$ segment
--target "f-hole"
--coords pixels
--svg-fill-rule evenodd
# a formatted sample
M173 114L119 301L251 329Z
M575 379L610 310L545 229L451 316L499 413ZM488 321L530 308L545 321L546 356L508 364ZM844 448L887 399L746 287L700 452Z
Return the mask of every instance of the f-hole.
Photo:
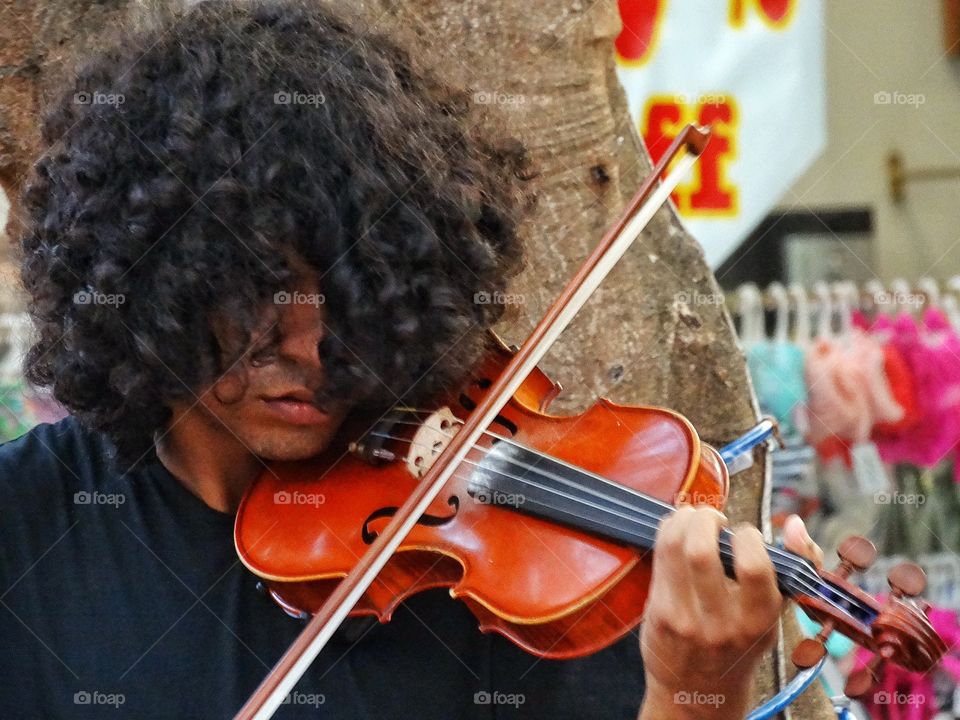
M364 522L361 530L363 542L368 545L372 544L379 535L378 531L372 529L371 524L378 519L393 517L399 508L395 506L387 506L374 511L370 514ZM454 520L459 512L460 502L458 496L453 495L447 501L453 511L451 515L445 517L432 515L425 513L418 519L417 524L429 527L440 527Z
M494 419L494 423L499 424L511 437L516 435L518 431L517 425L499 413ZM476 403L468 396L462 393L459 398L460 405L470 413L476 408ZM474 384L484 391L492 385L492 381L487 378L482 378L474 381ZM500 440L495 438L492 442L495 444Z

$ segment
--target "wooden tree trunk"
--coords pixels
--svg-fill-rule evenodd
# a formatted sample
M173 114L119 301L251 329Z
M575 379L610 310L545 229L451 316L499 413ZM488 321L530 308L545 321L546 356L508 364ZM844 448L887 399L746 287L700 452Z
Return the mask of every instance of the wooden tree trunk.
M359 16L367 27L391 35L411 50L418 62L451 83L474 91L480 121L493 103L512 134L527 145L540 169L539 203L524 227L529 261L514 290L525 298L514 318L499 329L506 341L520 342L621 209L650 168L649 158L627 113L624 95L614 72L613 41L620 27L616 3L573 0L547 3L524 0L408 0L400 4L389 0L322 0ZM568 389L553 404L557 412L577 412L602 395L622 403L665 405L687 415L706 441L720 446L756 422L757 412L743 357L723 302L695 303L691 298L723 298L695 240L685 231L671 208L664 208L552 351L543 368ZM122 0L109 3L74 0L31 5L25 0L0 0L0 182L14 194L34 143L36 98L46 78L59 71L64 53L87 43L125 7ZM733 478L728 512L732 520L765 525L765 453L757 450L755 467ZM818 685L792 706L793 717L827 720L835 715ZM770 696L782 681L785 670L782 652L774 652L765 660L757 688L758 698ZM796 644L796 628L788 609L784 622L787 648Z

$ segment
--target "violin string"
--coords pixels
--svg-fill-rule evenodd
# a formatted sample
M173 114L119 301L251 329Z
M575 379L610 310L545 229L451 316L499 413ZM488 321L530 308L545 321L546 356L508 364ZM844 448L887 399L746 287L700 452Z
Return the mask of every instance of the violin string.
M644 546L653 548L657 525L647 523L643 521L582 500L578 498L501 471L494 471L511 478L522 484L539 488L554 495L560 495L582 505L593 507L608 515L615 515L624 519L645 531L653 531L651 535L643 532L629 531L631 536L643 541ZM782 577L786 585L795 592L801 589L811 596L817 597L856 621L856 617L845 608L839 605L819 589L812 586L802 578L786 575ZM721 536L720 541L720 556L729 560L733 558L732 545ZM563 511L563 508L538 499L537 504L553 510ZM779 572L791 568L771 558L772 563ZM474 482L474 484L490 491L496 490L487 485ZM649 517L656 517L639 509L626 507ZM472 478L454 475L459 479L470 482ZM848 597L852 604L859 606L855 598ZM393 438L405 442L413 442L405 438ZM478 467L485 467L471 461L466 461ZM799 588L792 584L799 583ZM767 546L768 551L772 547ZM819 576L815 579L819 582Z
M508 437L500 435L489 430L484 430L483 434L511 445L539 458L561 463L580 473L586 474L597 480L633 495L643 502L658 505L665 511L674 511L674 507L662 501L611 481L596 474L530 448ZM798 572L813 582L822 583L821 579L802 558L773 546L767 545L767 551L772 556L780 556L794 572ZM592 492L612 502L629 507L617 499L608 497L574 484L562 477L551 476L555 479L587 492ZM863 609L859 600L841 588L834 587L834 592L838 592L849 602ZM414 408L396 408L402 412L431 415L436 411ZM418 426L423 424L397 419L398 424ZM438 430L448 438L452 438L454 433ZM542 472L531 466L523 465L529 469ZM475 446L475 448L488 452L485 448ZM518 481L523 482L523 478L512 478ZM407 440L404 438L393 438L400 440ZM649 515L655 519L660 519L653 515Z
M673 512L674 507L657 499L611 481L600 476L527 447L511 439L486 430L484 434L508 443L521 450L539 458L563 463L576 472L586 474L610 486L635 496L639 501L658 506L665 512ZM804 560L790 553L785 552L774 546L766 546L770 554L780 556L792 570L806 574L808 580L812 578L819 583L821 579L809 568ZM519 461L502 458L508 462L551 477L580 491L588 492L632 510L631 506L617 499L598 493L559 476L553 475ZM848 601L856 603L857 599L843 591ZM390 438L408 443L412 441L401 437ZM473 448L485 452L491 452L487 449L477 446ZM648 517L659 520L659 516L647 513ZM397 421L402 424L419 425L421 423L410 423L403 421ZM515 481L524 482L523 478L512 477ZM443 433L447 438L452 437L453 433ZM429 412L423 409L416 412Z
M500 441L507 443L541 459L557 462L562 464L577 472L588 475L597 480L633 495L642 501L660 506L664 511L672 511L676 508L672 505L623 485L611 481L601 476L552 456L546 454L522 444L509 437L501 435L489 430L484 430L483 434ZM803 563L803 560L789 553L784 552L774 546L770 546L770 550L780 554L786 559ZM424 409L406 408L397 408L401 411L420 414L433 414L434 411ZM419 426L423 423L398 420L398 424ZM445 432L441 429L438 431L449 439L453 437L455 433ZM570 484L566 479L554 476L563 482ZM489 452L486 448L475 446L479 449ZM531 466L524 466L530 469L535 469ZM405 438L393 438L400 440L405 440ZM614 502L618 500L607 498Z
M568 494L515 475L490 468L468 459L464 459L465 463L487 470L492 470L523 485L536 488L548 493L560 496L579 504L622 519L634 524L645 530L651 530L655 533L659 523L647 523L642 518L660 520L662 516L657 516L642 509L631 506L613 498L595 493L595 495L638 514L641 518L633 517ZM810 578L802 575L793 577L786 576L785 580L796 580L812 595L821 599L845 614L850 614L847 610L823 594L821 590L807 582ZM417 442L411 439L375 432L370 434L375 436L430 448L426 444ZM720 537L721 556L727 559L732 559L732 545L725 539ZM784 564L772 556L771 560L775 568L780 571L791 570L795 571L799 568L792 562ZM512 465L517 465L545 476L546 474L534 467L502 456L498 458ZM859 601L841 588L835 588L846 597L847 601L859 607ZM773 546L767 546L768 551L776 551L785 560L795 560L790 554L783 553ZM472 449L489 454L489 449L474 444ZM547 507L556 510L563 510L558 506L540 502ZM640 536L653 547L653 537ZM594 492L581 486L575 486L577 490L589 493ZM473 482L489 491L494 491L491 486ZM672 512L674 508L665 504L665 512ZM471 482L471 477L458 476L462 480ZM565 478L553 477L571 485ZM815 582L820 583L820 576L815 576ZM805 567L801 565L799 569L806 571ZM803 562L799 557L796 561Z
M637 499L653 505L659 505L663 511L670 511L675 508L671 505L652 496L646 495L626 486L611 481L601 476L566 462L559 458L551 456L517 442L511 438L486 429L481 433L497 441L505 442L540 459L556 462L566 466L572 470L583 474L590 475L593 479L614 487L619 490L634 495ZM397 424L401 424L420 427L422 423L399 420L395 420ZM438 431L448 439L453 438L456 433L444 432L442 428ZM403 409L407 412L425 413L429 411L423 410Z
M534 483L520 479L519 481L526 485L534 485L553 495L557 495L602 512L608 516L612 515L618 517L639 528L640 532L630 533L642 542L641 546L651 550L654 546L658 523L651 523L639 518L634 518L615 511L550 488L544 488ZM799 586L808 594L821 599L845 614L852 616L847 609L839 605L818 588L809 584L802 576L793 576L784 573L794 568L771 556L771 562L787 587L796 592ZM720 558L730 561L734 558L732 545L726 537L720 536L718 540ZM563 508L538 497L534 499L535 504L557 511L563 512ZM491 493L496 489L484 484L474 483ZM495 471L501 474L506 474L501 471Z

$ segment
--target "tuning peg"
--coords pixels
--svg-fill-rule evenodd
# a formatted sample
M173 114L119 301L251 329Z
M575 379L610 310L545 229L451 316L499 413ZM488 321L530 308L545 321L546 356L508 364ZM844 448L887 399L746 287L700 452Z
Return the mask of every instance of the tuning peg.
M877 556L877 550L873 543L861 536L854 535L847 538L840 544L837 553L841 560L840 565L833 571L845 579L853 572L864 572L872 566Z
M795 647L791 656L791 660L795 666L802 669L806 669L815 666L826 654L825 640L828 633L824 634L822 630L815 638L809 638L802 641Z
M886 662L896 654L896 642L894 637L885 634L880 637L879 648L879 653L873 656L864 668L850 674L843 693L848 697L855 698L863 697L880 678L881 669Z
M850 536L840 544L837 553L841 561L834 573L844 579L854 572L862 572L868 569L876 559L877 551L873 543L861 536ZM809 668L817 664L826 654L825 642L834 628L834 622L829 619L823 622L821 629L815 638L806 639L797 645L791 656L792 663L800 668Z
M902 597L913 598L920 595L926 587L926 575L919 565L911 563L901 563L890 570L888 574L888 582L894 596L898 598Z
M844 693L847 697L854 698L860 698L867 694L879 679L880 669L885 661L880 655L874 655L866 666L850 674L844 689Z
M892 638L881 638L879 645L879 653L872 658L865 667L851 674L848 679L844 692L848 697L855 698L864 696L879 679L881 670L886 660L894 655L895 649ZM844 577L854 570L861 571L868 569L876 559L876 549L871 542L859 536L852 536L842 543L838 552L841 558L841 565L836 572ZM926 585L925 574L919 566L909 563L904 563L894 567L888 574L888 581L894 597L914 597L922 593Z

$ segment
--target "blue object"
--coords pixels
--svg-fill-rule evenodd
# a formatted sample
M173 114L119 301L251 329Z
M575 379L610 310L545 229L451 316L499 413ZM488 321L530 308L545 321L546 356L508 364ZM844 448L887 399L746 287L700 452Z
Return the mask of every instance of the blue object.
M774 697L759 706L748 715L746 720L766 720L773 717L784 709L801 695L820 674L826 661L825 655L816 666L801 671Z
M747 720L766 720L773 717L799 697L821 673L827 658L826 654L817 665L801 671L776 695L755 709L747 716ZM768 440L775 432L777 425L773 420L765 419L749 431L720 449L719 453L724 462L728 464L760 444Z
M755 447L768 440L776 431L777 425L772 419L764 419L750 430L721 448L719 453L724 462L728 465L740 456L750 451Z
M762 411L770 413L780 424L786 435L795 431L793 414L796 407L806 402L807 394L804 373L805 356L800 347L793 343L775 340L765 340L749 346L746 350L747 361L757 398Z

